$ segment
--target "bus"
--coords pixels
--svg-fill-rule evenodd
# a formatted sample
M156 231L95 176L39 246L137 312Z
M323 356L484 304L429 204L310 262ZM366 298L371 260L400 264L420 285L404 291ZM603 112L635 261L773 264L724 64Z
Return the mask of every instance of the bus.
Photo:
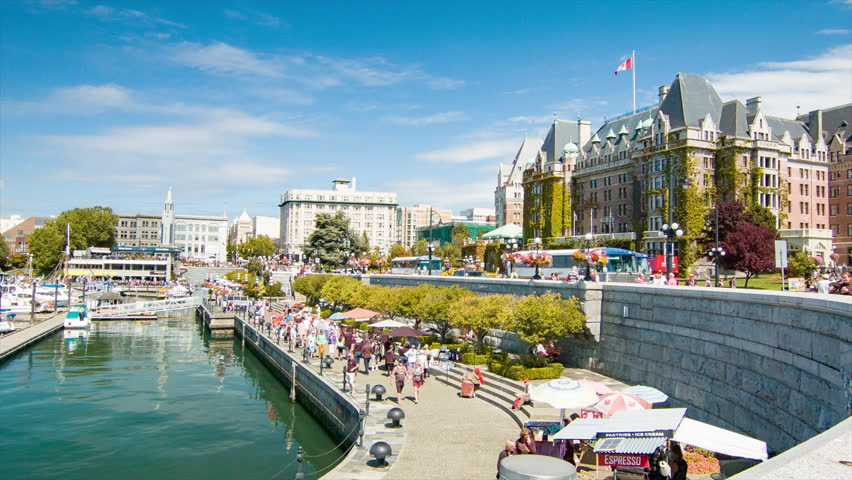
M430 261L430 256L416 256L414 257L397 257L391 260L391 264L390 273L395 274L411 275L420 274L428 274ZM433 275L440 275L442 272L442 258L431 256L431 270Z
M599 254L604 253L607 258L606 269L608 273L646 274L650 273L649 259L648 255L630 250L618 248L605 247L591 249ZM586 265L576 263L573 256L577 249L568 250L548 250L539 252L551 255L552 259L551 264L539 266L539 273L542 279L548 279L554 272L562 279L576 272L581 278L585 273ZM532 278L535 273L535 265L511 262L511 268L520 278ZM536 251L522 251L517 253L521 255L534 254ZM599 272L603 271L603 265L597 264L593 266Z

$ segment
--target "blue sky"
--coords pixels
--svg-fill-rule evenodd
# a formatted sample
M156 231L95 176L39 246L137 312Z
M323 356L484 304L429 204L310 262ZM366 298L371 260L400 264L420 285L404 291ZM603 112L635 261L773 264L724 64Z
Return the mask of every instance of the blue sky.
M159 213L168 187L173 186L177 213L238 215L245 207L251 215L277 215L279 195L289 188L327 188L333 178L357 176L359 190L398 192L400 204L427 203L453 209L492 205L498 162L509 162L526 134L542 137L556 112L562 119L591 118L593 126L631 109L630 75L613 76L614 69L636 49L638 105L655 103L658 85L670 84L678 71L707 75L725 100L761 95L769 113L791 117L799 104L802 112L852 102L852 1L656 2L650 5L616 1L587 5L570 2L322 2L264 2L11 0L0 3L0 215L54 215L68 208L107 204L122 213Z

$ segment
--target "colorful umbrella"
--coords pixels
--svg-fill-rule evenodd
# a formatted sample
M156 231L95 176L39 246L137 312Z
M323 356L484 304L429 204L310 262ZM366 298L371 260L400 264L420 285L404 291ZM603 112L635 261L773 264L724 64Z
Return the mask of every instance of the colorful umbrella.
M649 408L650 404L638 396L628 393L619 392L609 394L602 396L599 402L595 404L593 408L607 416L611 416L618 411L631 410L645 410Z
M624 393L629 393L637 396L650 404L661 403L667 401L669 397L661 391L652 387L641 385L636 385L623 390Z
M598 395L603 395L615 392L611 388L600 382L583 378L577 380L577 382L590 388Z

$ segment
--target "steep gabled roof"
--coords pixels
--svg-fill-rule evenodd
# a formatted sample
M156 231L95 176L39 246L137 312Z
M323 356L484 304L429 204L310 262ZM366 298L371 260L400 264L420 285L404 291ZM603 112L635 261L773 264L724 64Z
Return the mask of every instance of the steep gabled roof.
M796 120L787 119L776 117L766 116L767 121L772 131L773 136L779 139L783 136L785 131L789 132L790 136L795 140L800 139L803 134L807 135L813 140L803 122Z
M579 124L575 121L560 120L556 119L553 123L545 139L542 144L541 149L545 154L545 162L551 162L555 161L562 156L562 150L565 144L569 142L577 142L579 139Z
M541 143L539 139L531 137L525 137L520 147L513 160L512 166L505 184L521 183L523 176L523 171L527 168L527 164L530 158L534 157L541 147Z
M748 132L747 111L746 107L738 100L733 100L726 103L722 106L721 117L718 123L722 134L728 136L745 138L749 136Z
M706 78L698 75L683 73L678 74L660 108L669 118L671 128L676 129L686 127L699 127L699 122L709 113L713 119L718 125L722 108L722 101L715 89Z

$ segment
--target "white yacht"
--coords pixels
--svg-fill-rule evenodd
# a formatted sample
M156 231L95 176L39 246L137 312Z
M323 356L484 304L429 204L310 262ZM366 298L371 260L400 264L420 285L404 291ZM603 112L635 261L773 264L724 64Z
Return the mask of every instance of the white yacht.
M65 329L87 329L91 324L91 319L87 307L84 305L72 305L66 315L63 325Z

